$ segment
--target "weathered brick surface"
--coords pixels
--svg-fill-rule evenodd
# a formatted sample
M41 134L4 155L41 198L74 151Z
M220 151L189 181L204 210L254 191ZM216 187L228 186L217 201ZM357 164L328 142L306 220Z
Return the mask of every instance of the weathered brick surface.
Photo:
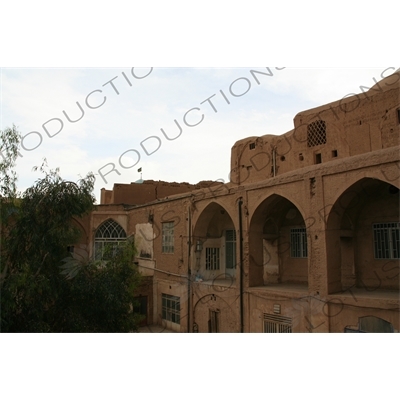
M94 233L100 224L108 218L113 218L131 235L141 236L137 244L144 257L137 259L142 268L153 266L148 280L153 285L144 292L153 298L149 305L149 321L181 333L195 329L207 333L216 322L220 332L240 332L242 322L245 332L263 332L264 316L273 315L290 319L293 332L343 332L346 326L357 326L360 317L375 316L392 324L395 330L399 331L399 260L375 259L372 223L399 222L400 150L399 83L391 76L368 92L297 114L294 119L294 130L280 136L251 137L237 142L232 149L232 181L225 185L204 182L194 185L147 181L143 184L115 185L113 191L102 191L102 202L87 220L82 221L87 248L92 250ZM180 297L180 324L167 323L162 317L161 293ZM307 248L306 258L293 256L292 228L306 228ZM174 222L174 251L170 255L163 252L162 225L167 222ZM226 234L232 230L236 233L235 270L226 266L233 260ZM243 279L242 292L240 288L241 270Z

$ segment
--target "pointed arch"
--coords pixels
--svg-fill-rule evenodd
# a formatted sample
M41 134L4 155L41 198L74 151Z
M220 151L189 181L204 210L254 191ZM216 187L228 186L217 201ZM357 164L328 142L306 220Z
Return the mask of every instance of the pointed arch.
M364 177L348 186L338 197L327 215L326 226L327 268L328 280L328 293L334 293L354 287L363 288L368 291L375 290L398 290L399 286L398 274L396 275L397 279L393 279L393 274L387 274L388 263L393 263L400 258L399 191L397 187L380 179Z
M99 226L96 231L95 238L100 238L114 240L124 239L126 238L126 234L124 230L116 221L112 219L108 219Z
M193 235L194 254L193 262L195 272L199 279L207 280L220 279L224 278L229 279L235 278L237 262L237 250L236 229L233 221L228 211L221 205L214 201L206 206L204 210L200 213L194 228Z
M273 194L260 201L251 218L249 230L249 286L262 286L270 284L289 283L308 284L308 245L306 224L302 213L296 205L285 197L278 194Z
M99 260L106 259L110 257L110 255L114 254L119 245L126 242L127 236L125 231L114 219L109 219L105 221L96 229L94 241L94 259Z

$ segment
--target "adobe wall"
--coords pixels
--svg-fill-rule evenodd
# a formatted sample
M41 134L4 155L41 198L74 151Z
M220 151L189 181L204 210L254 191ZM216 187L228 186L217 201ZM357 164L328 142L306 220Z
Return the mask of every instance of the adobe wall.
M102 199L136 206L108 204L98 206L87 222L88 248L92 248L96 229L109 217L117 221L129 236L134 235L139 252L137 260L140 269L152 284L151 314L151 322L178 332L191 331L195 322L199 332L209 332L211 318L216 318L220 332L240 332L240 269L243 265L243 282L244 328L245 332L263 332L265 317L291 319L293 332L343 332L346 327L356 325L360 317L372 315L391 322L396 330L400 330L398 314L399 267L396 259L388 266L387 260L375 259L372 224L399 221L400 162L398 141L400 125L398 84L393 86L393 80L384 80L368 92L325 106L300 113L295 117L295 129L286 135L244 139L236 143L232 151L232 164L235 169L231 183L225 184L205 182L195 185L146 181L142 184L115 185L113 191L102 191ZM180 297L180 324L167 323L162 317L162 294ZM226 248L226 233L229 229L236 231L236 271L227 271L222 253ZM291 228L306 228L307 256L296 256L291 253ZM324 120L326 125L326 143L309 147L307 137L308 124ZM174 251L170 254L164 253L162 247L162 224L171 221L174 226ZM221 248L220 269L206 270L206 247ZM316 154L321 154L321 163L316 163ZM243 260L239 255L241 243L243 252ZM273 155L276 169L271 170Z
M211 284L193 283L193 322L196 326L198 333L209 333L211 329L210 324L211 317L210 312L216 313L216 319L217 329L219 333L240 333L240 318L239 320L240 307L239 298L236 289L227 285L222 286L217 283Z
M253 333L259 333L264 331L264 315L273 316L284 316L292 319L292 329L293 333L310 332L310 322L316 326L315 313L311 312L310 300L304 292L299 292L283 293L277 292L268 294L263 291L253 289L246 294L246 332ZM326 332L328 328L323 321L318 330L320 332ZM280 309L280 314L275 314L274 309L277 305ZM314 314L314 319L312 322L310 316Z
M231 162L231 182L235 184L243 184L266 180L272 177L313 165L326 163L399 145L400 131L400 84L400 72L383 80L370 89L366 88L364 92L327 105L302 112L296 115L294 119L294 129L281 136L268 135L260 137L250 137L236 142L232 149Z
M359 318L367 316L373 316L387 321L393 325L395 331L400 332L400 327L398 307L398 300L393 300L391 303L376 299L375 302L369 306L364 306L358 302L357 306L346 304L345 299L337 298L324 307L324 313L329 315L329 332L334 333L343 333L346 327L350 327L356 330L358 329Z
M145 298L146 300L147 310L146 319L141 321L140 325L153 325L154 321L153 319L153 315L152 311L154 307L154 303L153 282L151 277L142 276L141 282L139 286L135 292L135 297L140 298Z
M113 197L113 191L111 190L107 190L104 188L102 188L101 191L100 200L100 204L114 204Z
M135 233L135 244L137 239L138 255L137 259L139 267L152 267L153 293L153 305L152 316L154 323L173 331L185 332L187 328L188 302L188 270L187 266L188 254L188 233L186 208L187 200L179 200L173 201L166 201L159 204L155 203L145 206L132 208L129 212L128 230ZM161 297L163 293L180 297L181 307L181 321L180 325L162 320L162 308ZM174 253L168 254L162 252L162 226L164 222L174 222Z
M338 274L339 286L334 289L335 277L328 271L334 271L334 263L340 265L342 261L335 261L335 255L339 253L337 244L328 240L329 217L339 212L332 207L337 203L344 211L351 204L349 196L341 197L349 189L357 197L370 187L363 185L360 190L352 189L352 185L362 180L392 183L397 183L399 178L398 149L390 149L380 151L379 156L360 155L334 164L310 166L300 173L296 171L264 182L251 184L241 187L226 185L215 186L213 190L205 189L192 192L188 195L130 208L112 205L98 206L91 216L92 247L95 228L109 218L113 218L125 229L128 235L142 236L146 241L144 246L138 244L150 257L138 257L139 264L153 269L149 277L152 281L152 322L178 332L186 332L190 310L194 310L189 330L196 323L200 332L208 332L210 312L218 312L219 330L240 332L240 276L237 268L235 280L228 282L195 282L196 264L195 248L197 236L225 229L227 215L237 233L237 260L239 248L239 201L242 201L243 245L245 326L245 332L262 332L263 315L273 315L274 306L278 304L281 308L281 315L293 319L293 332L316 332L341 331L367 312L377 315L373 308L374 300L361 304L357 293L357 307L343 307L343 322L334 308L336 300L329 300L329 292L336 298L340 296L342 271ZM251 263L251 258L255 256L251 244L255 218L265 218L270 214L277 218L283 218L282 229L279 233L282 239L286 237L291 218L295 223L300 214L307 227L309 258L305 260L291 260L282 240L280 252L280 266L288 266L287 272L292 278L284 280L277 286L267 284ZM180 325L165 322L162 318L161 293L181 297L181 321ZM394 197L389 197L377 208L372 203L360 210L360 220L380 218L380 212L393 208ZM174 254L162 253L162 222L174 222ZM296 267L296 262L307 263L307 285L299 287L302 281L296 278L303 267ZM268 200L279 197L292 204L299 214L294 214L291 209ZM395 329L399 330L398 320L380 311L381 317L393 323ZM385 273L398 280L398 268ZM188 268L192 269L190 292L188 285ZM189 231L192 239L191 257L189 257ZM393 308L399 302L389 306L383 300L383 307ZM368 289L377 287L374 282L369 281ZM367 275L373 273L363 266L359 264ZM382 216L392 220L399 214ZM370 207L379 210L372 214ZM264 267L262 258L260 269ZM366 258L360 253L361 260Z
M115 204L138 205L142 205L160 199L179 194L187 193L197 189L206 188L214 185L217 183L210 181L202 181L196 184L169 182L149 180L145 180L140 183L120 184L114 184L113 190L101 189L101 204Z

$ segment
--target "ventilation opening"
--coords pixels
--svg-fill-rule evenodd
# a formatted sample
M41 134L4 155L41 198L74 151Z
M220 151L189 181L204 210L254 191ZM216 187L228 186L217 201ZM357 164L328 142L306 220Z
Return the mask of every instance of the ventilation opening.
M312 147L320 145L326 144L326 125L325 121L320 120L312 123L308 125L307 132L307 143L308 147Z
M254 150L256 148L256 144L254 143L250 143L249 148L250 150Z
M316 155L315 153L315 164L321 164L322 162L322 157L321 153L317 153Z
M332 158L334 158L338 157L338 151L337 150L333 150L332 153Z

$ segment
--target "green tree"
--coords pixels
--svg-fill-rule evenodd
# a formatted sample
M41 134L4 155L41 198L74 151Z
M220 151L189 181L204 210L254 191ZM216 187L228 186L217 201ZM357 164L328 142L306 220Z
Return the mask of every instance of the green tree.
M15 199L17 195L17 176L15 171L13 170L16 164L16 160L18 156L18 151L21 140L21 136L14 124L12 128L6 128L4 131L0 130L0 198L4 199Z
M140 281L139 273L133 263L134 245L130 242L106 263L96 263L83 259L74 259L67 251L67 247L77 241L81 231L73 224L73 219L82 217L93 209L94 199L92 194L95 180L92 172L76 183L63 180L60 176L58 170L48 170L45 162L38 170L45 175L17 198L16 175L9 170L15 166L20 136L14 127L1 132L3 161L0 166L2 231L1 296L1 331L6 332L124 332L135 331L137 324L137 317L131 312L134 299L134 291Z
M133 242L129 241L124 245L119 246L118 252L111 254L107 261L94 263L82 264L71 257L64 259L63 273L70 279L71 284L69 288L68 295L64 300L63 309L64 307L63 320L59 322L66 332L130 332L135 331L140 320L140 316L132 312L135 303L134 292L140 282L140 276L134 263L134 258L136 251Z
M0 284L1 286L8 271L8 263L5 262L6 254L4 251L5 247L5 237L13 214L15 214L17 198L17 176L14 169L16 164L21 137L14 124L13 127L0 130L0 257Z

